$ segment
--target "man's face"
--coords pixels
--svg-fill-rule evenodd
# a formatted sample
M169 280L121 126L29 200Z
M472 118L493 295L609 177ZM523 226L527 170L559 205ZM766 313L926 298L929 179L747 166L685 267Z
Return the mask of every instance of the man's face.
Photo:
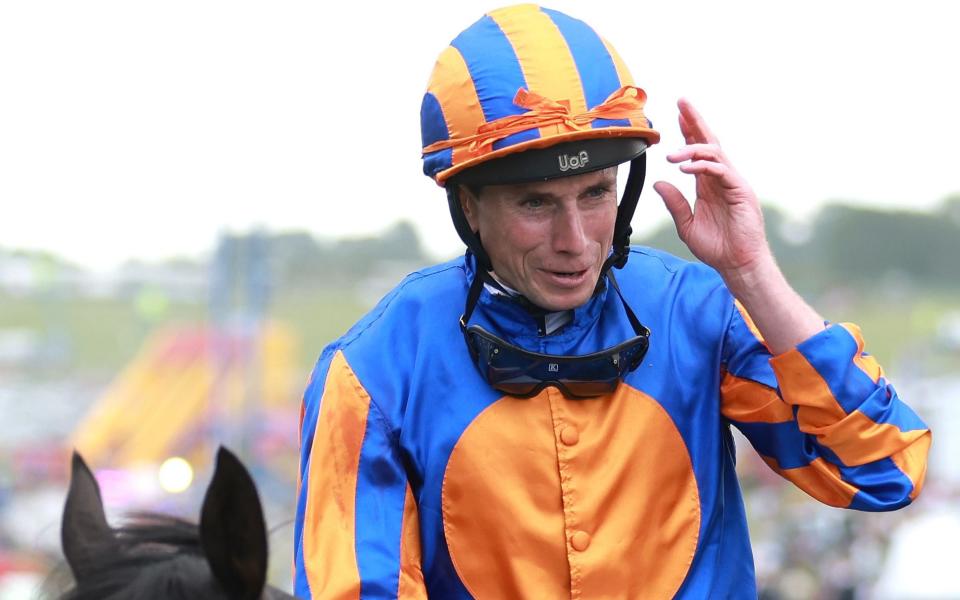
M465 188L461 188L464 212L472 229L478 232L491 261L498 280L521 293L530 301L546 310L557 311L575 308L585 303L591 296L598 280L601 267L611 248L617 210L616 167L590 173L528 184L485 186L477 197Z

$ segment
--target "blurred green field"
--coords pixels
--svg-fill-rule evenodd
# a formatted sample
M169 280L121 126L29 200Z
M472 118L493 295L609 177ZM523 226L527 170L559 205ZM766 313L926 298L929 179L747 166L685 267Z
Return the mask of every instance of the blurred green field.
M924 292L913 296L878 298L872 295L866 295L855 300L843 302L837 307L834 302L824 302L823 306L815 305L827 319L838 322L849 321L860 326L864 336L867 351L873 354L888 371L896 372L906 369L913 371L922 370L923 374L933 375L960 371L960 339L948 340L943 338L941 329L947 317L960 315L960 291L941 290Z
M306 371L312 368L324 346L344 333L358 319L372 307L368 301L361 300L358 295L350 291L323 290L318 292L292 294L279 297L271 308L271 316L291 326L298 335L300 344L298 366Z
M28 298L0 295L0 330L29 330L48 350L41 355L45 358L24 366L28 369L54 368L63 370L109 374L119 371L135 354L149 333L160 324L207 324L210 316L206 304L170 301L158 320L144 319L133 300L85 298ZM906 362L922 360L927 373L957 371L957 351L943 352L937 334L945 316L960 313L960 291L938 291L913 295L897 294L880 297L870 294L841 294L837 297L827 296L813 303L829 320L855 322L863 329L868 348L888 370L896 370ZM350 290L317 289L275 296L269 310L270 317L288 324L298 335L297 369L307 374L326 344L345 332L371 306L371 301Z
M27 367L39 369L52 368L66 368L83 371L116 371L131 358L154 325L138 316L134 303L115 299L90 299L55 297L30 298L0 295L0 329L27 330L35 332L42 347L40 359L32 361ZM181 303L170 303L165 319L170 322L193 322L204 318L204 308L198 305Z
M46 298L41 301L35 299L0 295L0 330L26 330L34 333L41 348L40 356L20 368L27 370L41 370L54 369L108 374L119 371L136 353L151 331L162 325L179 324L195 324L202 327L211 321L206 303L169 302L160 319L144 319L133 300L82 298ZM340 335L369 308L352 292L328 290L277 297L269 310L270 317L286 323L297 333L299 343L296 368L305 372L311 368L325 344Z

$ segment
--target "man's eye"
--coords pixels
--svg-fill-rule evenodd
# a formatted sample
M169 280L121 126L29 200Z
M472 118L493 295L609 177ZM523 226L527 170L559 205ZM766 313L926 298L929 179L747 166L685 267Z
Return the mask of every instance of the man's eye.
M538 198L528 198L523 201L523 206L529 208L538 208L542 207L544 203L542 199Z
M609 191L607 187L597 186L599 187L590 188L587 193L588 196L596 198L602 197L606 195Z

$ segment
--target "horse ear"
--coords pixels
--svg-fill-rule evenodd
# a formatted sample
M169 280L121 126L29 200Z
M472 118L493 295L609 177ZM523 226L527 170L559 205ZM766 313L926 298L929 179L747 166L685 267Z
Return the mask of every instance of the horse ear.
M111 549L115 542L113 533L106 519L99 487L95 478L81 456L75 450L72 456L71 477L61 525L61 542L64 555L76 581L81 581L87 574L87 566L103 559L103 553Z
M261 505L253 479L237 457L221 446L218 451L215 472L205 495L201 513L200 532L201 543L211 569L216 578L232 598L255 599L260 597L266 581L267 563L267 540L266 529Z

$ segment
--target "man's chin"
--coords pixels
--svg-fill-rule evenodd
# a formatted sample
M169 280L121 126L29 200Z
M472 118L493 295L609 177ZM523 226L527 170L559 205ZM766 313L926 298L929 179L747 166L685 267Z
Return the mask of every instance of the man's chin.
M595 281L594 284L589 286L585 284L574 289L553 290L545 291L537 296L539 297L534 299L529 298L542 309L552 312L558 312L577 308L588 302L592 295L595 288Z

